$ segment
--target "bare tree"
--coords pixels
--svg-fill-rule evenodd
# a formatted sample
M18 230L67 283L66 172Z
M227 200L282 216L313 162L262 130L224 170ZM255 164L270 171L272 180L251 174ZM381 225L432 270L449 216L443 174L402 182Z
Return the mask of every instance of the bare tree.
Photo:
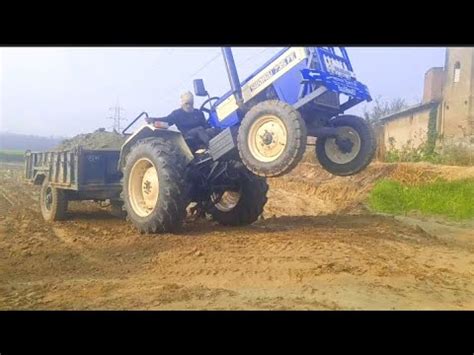
M372 123L378 123L381 118L388 115L401 111L409 107L404 98L397 98L390 100L384 100L379 97L374 100L374 102L369 110L366 105L364 109L364 118L368 121Z

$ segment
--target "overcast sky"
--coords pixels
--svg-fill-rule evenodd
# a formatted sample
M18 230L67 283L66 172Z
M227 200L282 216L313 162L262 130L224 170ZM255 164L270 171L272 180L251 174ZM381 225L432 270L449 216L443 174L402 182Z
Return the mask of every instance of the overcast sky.
M219 47L202 48L136 48L40 48L0 48L0 131L48 136L72 136L79 133L90 132L100 127L110 128L113 122L107 118L114 113L109 109L119 101L124 117L130 120L144 110L153 116L163 116L178 107L180 93L184 90L192 90L192 79L203 78L207 89L212 96L219 96L230 89ZM431 67L444 65L445 48L428 47L424 48L347 47L348 52L358 79L368 86L372 96L388 99L400 97L412 104L422 99L424 73ZM234 54L241 81L281 48L273 47L234 48ZM365 104L361 104L351 112L360 114ZM196 107L201 102L202 98L196 98Z

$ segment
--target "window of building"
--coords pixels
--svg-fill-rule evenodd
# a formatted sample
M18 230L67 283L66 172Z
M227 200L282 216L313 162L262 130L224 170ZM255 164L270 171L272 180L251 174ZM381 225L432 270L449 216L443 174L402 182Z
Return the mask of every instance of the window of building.
M460 81L460 76L461 66L459 61L458 60L455 64L454 69L454 75L453 82L456 83Z

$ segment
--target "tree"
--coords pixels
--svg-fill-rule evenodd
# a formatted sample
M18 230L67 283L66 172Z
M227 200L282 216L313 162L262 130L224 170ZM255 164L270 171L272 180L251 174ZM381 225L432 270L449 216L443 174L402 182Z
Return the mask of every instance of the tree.
M397 98L390 100L382 100L380 96L374 100L371 108L364 107L364 111L363 114L365 119L371 123L378 123L382 117L401 111L409 107L404 98Z

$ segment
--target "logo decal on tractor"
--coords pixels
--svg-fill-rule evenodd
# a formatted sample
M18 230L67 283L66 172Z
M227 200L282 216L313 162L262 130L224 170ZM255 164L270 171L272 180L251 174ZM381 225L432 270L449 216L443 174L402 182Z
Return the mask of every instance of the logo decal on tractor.
M292 52L292 53L278 62L271 68L260 78L255 82L251 84L249 88L251 92L255 91L257 89L263 84L276 74L286 67L297 58L296 52Z

